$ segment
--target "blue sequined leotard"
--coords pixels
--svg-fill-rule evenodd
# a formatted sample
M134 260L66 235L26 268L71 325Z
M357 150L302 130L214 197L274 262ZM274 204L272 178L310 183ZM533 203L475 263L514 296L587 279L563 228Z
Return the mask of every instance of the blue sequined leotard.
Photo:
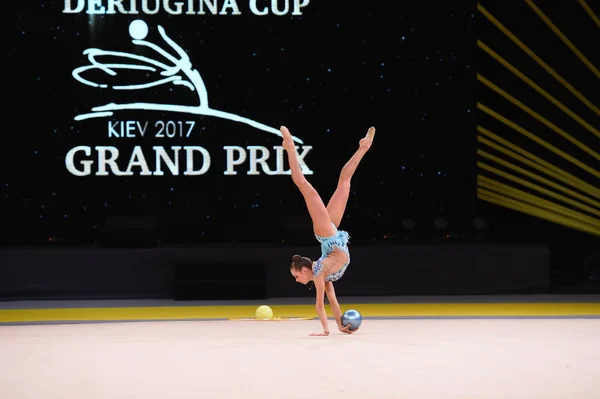
M336 234L328 237L322 237L315 234L316 239L320 242L322 256L312 265L313 273L315 277L319 275L323 267L322 261L337 247L341 249L347 253L349 258L349 249L347 245L349 241L349 234L345 231L339 230L332 224L336 230ZM326 276L325 280L333 282L339 280L345 272L350 262L350 258L339 271Z

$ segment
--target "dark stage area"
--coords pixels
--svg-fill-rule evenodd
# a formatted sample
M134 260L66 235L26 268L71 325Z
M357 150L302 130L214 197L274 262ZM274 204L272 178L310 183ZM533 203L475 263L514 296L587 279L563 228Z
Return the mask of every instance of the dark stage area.
M36 248L5 248L0 251L0 298L5 300L60 299L171 298L181 300L251 299L314 296L314 289L296 283L288 271L292 254L315 255L315 247L245 247L211 246L176 248L96 248L74 247ZM538 245L449 243L434 245L377 245L353 247L350 266L343 280L336 285L336 294L344 296L460 295L548 293L550 288L549 252L546 247Z

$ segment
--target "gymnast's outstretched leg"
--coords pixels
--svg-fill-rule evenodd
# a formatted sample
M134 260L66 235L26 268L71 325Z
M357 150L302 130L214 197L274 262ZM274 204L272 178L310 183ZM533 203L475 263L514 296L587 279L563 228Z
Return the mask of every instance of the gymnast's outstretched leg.
M283 138L283 145L288 155L288 160L291 171L292 179L302 194L309 212L313 224L314 234L321 236L330 236L336 233L331 223L329 214L320 196L304 175L300 166L296 149L292 136L288 129L284 125L280 128Z
M340 225L349 197L351 183L351 179L363 157L370 148L375 134L375 127L370 127L365 137L360 140L358 149L341 170L336 190L332 196L326 208L329 214L330 220L337 228Z

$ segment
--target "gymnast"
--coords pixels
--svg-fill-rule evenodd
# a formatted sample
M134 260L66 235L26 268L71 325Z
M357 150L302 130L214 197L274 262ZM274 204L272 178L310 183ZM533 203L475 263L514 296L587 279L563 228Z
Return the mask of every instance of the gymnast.
M348 247L349 235L346 231L337 229L341 221L349 198L351 179L360 162L372 144L375 133L375 127L369 128L366 136L359 141L359 148L341 170L337 187L326 207L320 196L304 175L301 168L292 135L286 127L282 126L280 130L283 137L283 146L287 153L293 181L303 196L313 224L313 229L316 239L321 245L321 257L314 262L310 258L297 255L293 255L290 271L297 283L306 284L312 281L316 289L316 310L323 327L323 332L309 334L313 336L329 336L328 322L324 302L324 295L326 294L338 327L341 332L350 334L356 331L342 325L340 305L337 300L333 284L343 276L350 262L350 256Z

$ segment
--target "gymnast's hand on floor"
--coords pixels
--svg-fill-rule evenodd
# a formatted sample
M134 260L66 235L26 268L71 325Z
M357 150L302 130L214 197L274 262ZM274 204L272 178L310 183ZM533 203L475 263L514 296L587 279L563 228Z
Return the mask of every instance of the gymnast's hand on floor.
M308 335L310 336L328 336L329 334L329 332L323 332L321 333L312 333Z

